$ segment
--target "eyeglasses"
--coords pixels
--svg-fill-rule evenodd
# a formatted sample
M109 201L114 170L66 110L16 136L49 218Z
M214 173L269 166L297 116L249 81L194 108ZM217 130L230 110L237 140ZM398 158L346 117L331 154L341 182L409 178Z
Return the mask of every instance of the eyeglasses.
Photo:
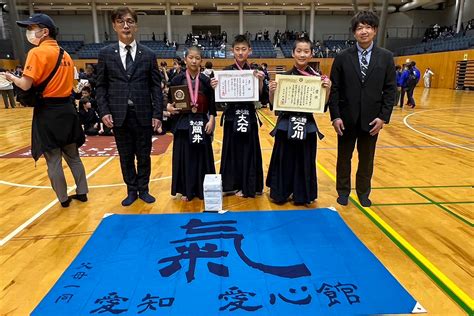
M122 27L124 27L126 22L127 25L132 27L136 25L136 21L135 21L131 19L125 20L118 19L114 21Z

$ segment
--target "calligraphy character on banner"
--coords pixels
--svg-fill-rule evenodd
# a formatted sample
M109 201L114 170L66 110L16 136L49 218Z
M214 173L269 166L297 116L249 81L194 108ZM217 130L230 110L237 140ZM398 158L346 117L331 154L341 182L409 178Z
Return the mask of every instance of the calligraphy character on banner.
M256 293L250 292L241 291L238 287L234 286L224 293L218 296L219 300L223 300L229 303L219 308L220 311L228 310L228 311L232 312L236 310L241 309L245 311L252 312L261 309L264 305L251 305L247 303L249 303L249 299L256 296Z
M105 296L96 300L95 303L101 305L100 307L91 311L90 310L90 314L98 313L100 314L108 312L108 313L115 314L120 314L125 312L129 309L121 308L117 308L121 303L129 301L128 300L128 298L122 297L119 296L117 292L112 292Z
M316 164L317 136L321 139L325 137L320 133L313 115L309 113L288 112L280 111L276 125L271 134L275 139L266 181L266 185L270 188L270 198L276 203L285 203L292 197L295 204L311 204L317 199L318 193L317 187ZM284 75L307 76L319 76L320 74L313 70L308 64L312 57L312 42L306 38L299 38L294 42L292 55L295 62L294 67ZM269 83L271 105L272 106L277 84L274 80ZM326 98L328 98L331 85L330 79L325 78L321 87L327 90Z
M159 264L170 262L169 265L160 269L161 276L168 277L179 271L182 267L181 260L189 260L188 269L186 273L187 282L190 283L195 279L195 271L198 258L214 259L227 257L230 252L223 250L218 250L217 245L222 243L218 240L225 239L233 240L235 250L242 261L250 267L275 276L287 278L297 278L311 275L311 273L304 263L288 266L276 266L268 265L256 262L247 257L242 249L243 234L238 234L236 228L228 225L237 224L237 222L233 220L209 222L203 222L198 219L191 219L187 224L180 227L186 230L186 238L169 242L172 244L185 243L185 245L176 247L179 255L163 258L158 261ZM208 262L207 267L210 272L221 277L229 277L229 269L225 265L212 262ZM200 247L197 241L206 241L205 245ZM217 240L216 244L207 242L211 240ZM201 234L211 233L207 235L201 235Z
M216 174L212 146L212 137L215 125L216 110L214 98L214 91L210 84L210 79L199 70L202 60L201 51L199 47L194 46L187 49L185 60L187 66L185 71L174 77L171 81L170 86L187 85L191 99L192 112L180 113L173 103L169 103L166 108L171 114L171 120L173 139L172 176L171 193L174 197L180 193L182 201L190 201L195 197L204 199L203 184L205 174ZM173 99L169 91L169 100Z

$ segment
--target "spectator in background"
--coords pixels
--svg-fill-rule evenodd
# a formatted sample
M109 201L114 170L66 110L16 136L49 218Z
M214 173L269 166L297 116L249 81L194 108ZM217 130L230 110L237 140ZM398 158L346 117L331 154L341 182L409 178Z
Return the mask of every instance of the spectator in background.
M401 95L402 87L402 80L401 82L402 75L403 73L402 68L400 65L396 65L396 75L397 89L395 102L394 106L395 106L399 103Z
M212 62L208 61L205 65L205 70L203 72L207 77L211 79L214 78L213 66Z
M163 81L167 84L169 81L167 65L166 61L162 61L159 68L160 74L162 81Z
M87 86L82 89L81 94L82 96L79 102L79 106L78 110L79 118L85 134L91 136L98 135L100 128L99 123L101 122L99 116L97 112L97 104L95 100L91 96L91 88Z
M424 82L424 87L426 88L430 88L431 86L431 77L435 74L429 69L431 68L427 68L423 76Z
M4 76L0 76L0 92L2 95L4 103L5 109L9 109L9 104L11 108L15 108L15 104L14 89L12 82L8 81ZM0 68L0 72L5 72L5 70Z

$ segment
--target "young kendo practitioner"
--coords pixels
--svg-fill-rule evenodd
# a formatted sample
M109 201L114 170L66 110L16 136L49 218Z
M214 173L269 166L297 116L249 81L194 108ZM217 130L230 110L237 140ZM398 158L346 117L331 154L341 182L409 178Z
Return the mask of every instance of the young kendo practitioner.
M323 135L319 132L316 122L312 113L285 112L279 112L276 126L271 133L275 140L267 177L266 184L270 189L270 198L277 203L284 203L291 198L295 204L312 204L317 198L317 186L316 163L317 138L322 139ZM292 54L295 63L292 69L285 73L285 75L306 76L319 76L321 75L308 65L312 57L312 42L306 38L299 38L294 42ZM326 76L322 76L322 86L326 91L326 103L329 97L331 82ZM273 104L274 94L277 88L277 82L271 80L269 87L271 104Z
M263 188L263 175L262 158L258 130L260 121L257 114L254 102L227 102L225 105L225 110L221 119L221 123L224 127L223 138L223 143L220 172L222 176L223 187L223 191L227 193L234 193L238 196L247 197L252 197L262 194ZM223 69L226 70L241 71L244 70L251 70L247 60L252 51L249 40L243 35L237 35L234 40L232 47L235 59L235 63ZM259 101L263 104L268 104L268 86L264 84L264 73L256 70L254 75L258 77L259 83ZM241 121L249 122L245 129L236 122ZM211 84L215 89L218 83L216 79L212 79Z
M192 46L187 51L185 56L186 70L177 75L171 80L168 101L172 102L172 86L187 86L191 102L191 111L181 111L175 107L175 103L168 103L167 108L171 115L171 130L173 134L172 183L171 192L173 196L180 194L183 201L191 201L195 196L203 200L203 182L206 174L215 174L215 170L212 145L212 135L215 125L216 109L214 99L214 91L210 84L210 79L200 71L202 59L202 53L200 47Z

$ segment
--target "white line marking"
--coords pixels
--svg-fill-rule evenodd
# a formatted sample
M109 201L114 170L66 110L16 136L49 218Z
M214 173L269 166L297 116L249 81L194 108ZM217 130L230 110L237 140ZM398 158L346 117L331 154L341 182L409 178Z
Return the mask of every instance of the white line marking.
M456 147L468 150L469 151L474 151L474 149L450 142L444 140L427 134L420 131L411 126L408 122L408 118L416 114L417 114L430 111L436 111L448 109L452 110L454 108L441 108L443 109L438 109L426 110L412 113L404 117L403 121L406 127L407 127L415 132L420 134L428 138L430 138L438 141L444 143L449 144ZM465 109L467 108L462 108Z
M6 243L35 221L37 219L45 213L58 202L58 198L52 201L32 217L26 221L9 234L4 238L0 240L0 247L4 246ZM88 179L89 178L100 170L112 160L116 157L112 156L102 163L85 177ZM72 186L74 187L69 188L67 192L68 194L74 190L76 186Z
M0 180L0 185L6 185L16 187L28 188L37 189L52 189L52 187L50 186L42 186L23 184L15 183L2 180ZM93 185L89 186L89 189L107 188L112 187L126 186L125 185L125 183L117 183L113 184ZM164 177L157 178L153 179L150 179L150 182L154 182L171 179L173 177L171 176L166 176ZM220 163L222 161L218 159L215 163L216 165ZM69 191L75 188L75 186L71 186L73 187L68 187ZM113 158L118 156L112 156L108 159Z

